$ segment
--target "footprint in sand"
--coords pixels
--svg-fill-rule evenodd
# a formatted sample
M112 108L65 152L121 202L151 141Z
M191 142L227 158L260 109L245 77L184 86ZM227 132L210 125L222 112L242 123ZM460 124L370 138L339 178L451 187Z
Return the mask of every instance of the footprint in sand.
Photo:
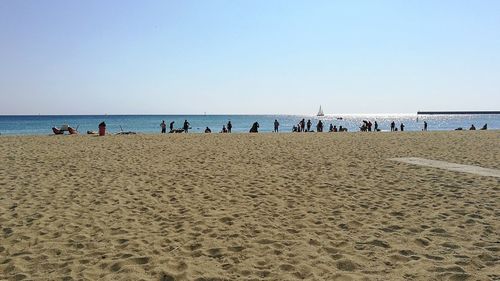
M346 259L347 260L343 260L337 261L336 266L339 270L346 271L347 271L351 272L356 270L358 266L357 264L351 261Z
M290 272L295 270L295 266L294 266L290 264L281 264L279 267L279 269L283 271Z
M421 247L425 247L429 246L430 242L429 240L421 238L417 238L416 240L415 238L415 244Z

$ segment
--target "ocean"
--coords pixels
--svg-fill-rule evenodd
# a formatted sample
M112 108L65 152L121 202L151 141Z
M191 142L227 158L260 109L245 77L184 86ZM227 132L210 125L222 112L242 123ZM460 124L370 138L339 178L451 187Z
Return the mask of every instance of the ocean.
M192 128L189 132L202 133L207 126L214 132L219 132L230 119L233 125L232 132L248 132L254 121L260 124L259 132L272 132L274 120L278 120L280 124L280 132L291 132L293 127L303 118L312 121L314 130L318 120L322 120L326 132L330 124L347 128L351 132L358 131L364 120L377 121L381 130L390 130L390 124L393 120L398 128L400 123L404 123L406 131L420 131L423 127L423 121L427 121L429 131L442 130L452 130L461 127L467 130L473 123L478 130L485 124L488 124L488 129L500 129L500 115L423 115L409 114L340 114L321 117L309 115L74 115L52 115L0 116L0 135L47 135L52 134L52 127L59 127L63 124L67 124L72 127L77 128L80 133L98 130L98 124L103 121L107 124L107 132L114 133L122 131L132 131L140 133L160 133L160 124L164 119L168 126L171 121L175 121L175 128L180 128L185 120L189 121Z

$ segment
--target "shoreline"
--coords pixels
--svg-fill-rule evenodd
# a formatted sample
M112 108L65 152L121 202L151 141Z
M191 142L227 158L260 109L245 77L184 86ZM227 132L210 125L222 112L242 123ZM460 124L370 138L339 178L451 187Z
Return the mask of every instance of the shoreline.
M428 134L437 133L448 133L455 132L453 133L468 132L499 132L500 129L474 130L465 129L463 130L446 130L410 131L410 130L402 132L398 131L382 130L378 132L367 132L357 131L337 132L295 132L289 131L276 133L267 131L255 133L243 132L238 132L226 133L216 132L208 133L200 132L178 133L167 133L163 134L159 132L158 133L146 132L133 132L133 134L122 134L122 136L132 136L136 135L153 136L160 135L158 136L179 135L248 135L256 135L269 134L273 135L290 134L298 135L305 134L316 134L320 135L325 134L329 135L332 134L336 135L339 134L384 134L388 133L401 134L412 133L410 134L419 133L424 133ZM0 138L5 137L52 137L77 136L100 137L96 134L86 134L82 133L71 135L69 134L59 135L53 134L21 134L17 135L11 134L0 134ZM106 132L106 136L119 136L121 132L111 133Z

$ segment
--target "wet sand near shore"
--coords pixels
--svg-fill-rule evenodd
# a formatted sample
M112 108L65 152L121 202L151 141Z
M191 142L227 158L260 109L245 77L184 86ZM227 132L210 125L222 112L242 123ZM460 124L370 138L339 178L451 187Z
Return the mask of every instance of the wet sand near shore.
M500 179L392 161L388 158L416 157L500 170L500 131L455 132L228 134L178 134L172 135L0 137L0 280L344 280L500 280Z

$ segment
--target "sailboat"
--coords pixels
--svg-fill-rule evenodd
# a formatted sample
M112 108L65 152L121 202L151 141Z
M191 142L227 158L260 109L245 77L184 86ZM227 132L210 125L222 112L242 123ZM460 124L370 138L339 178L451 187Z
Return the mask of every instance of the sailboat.
M318 112L317 115L319 117L325 116L324 115L324 113L322 109L321 104Z

